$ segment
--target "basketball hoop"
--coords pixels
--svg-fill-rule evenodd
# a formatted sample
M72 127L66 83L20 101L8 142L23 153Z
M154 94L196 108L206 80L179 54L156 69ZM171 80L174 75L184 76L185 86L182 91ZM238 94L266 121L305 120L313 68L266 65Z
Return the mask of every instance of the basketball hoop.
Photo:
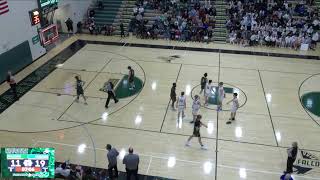
M50 44L51 44L56 41L59 37L57 26L56 24L52 24L45 28L41 29L40 30L39 34L40 34L41 41L44 46L46 46Z

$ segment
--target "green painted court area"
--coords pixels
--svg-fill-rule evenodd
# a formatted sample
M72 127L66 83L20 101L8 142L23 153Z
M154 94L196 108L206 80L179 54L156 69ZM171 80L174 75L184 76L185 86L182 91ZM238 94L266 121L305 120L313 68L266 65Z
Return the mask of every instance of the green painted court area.
M218 105L218 87L214 87L214 91L212 91L212 96L209 97L209 99L208 103L214 105ZM226 87L224 87L224 90L226 94L228 94L232 95L234 91L234 88Z
M136 94L141 91L141 90L143 86L143 81L136 77L134 77L134 79L135 89L131 90L129 90L128 77L128 75L125 75L121 80L117 86L116 87L115 92L118 99L129 97Z
M315 115L320 117L320 92L311 92L304 94L302 97L302 102L305 108L310 112Z

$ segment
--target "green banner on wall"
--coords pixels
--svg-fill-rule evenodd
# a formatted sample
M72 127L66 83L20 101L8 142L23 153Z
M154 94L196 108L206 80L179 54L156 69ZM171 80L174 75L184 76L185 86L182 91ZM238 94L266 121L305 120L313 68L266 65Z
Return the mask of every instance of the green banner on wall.
M32 41L34 45L38 43L40 40L39 35L35 35L37 36L32 37Z

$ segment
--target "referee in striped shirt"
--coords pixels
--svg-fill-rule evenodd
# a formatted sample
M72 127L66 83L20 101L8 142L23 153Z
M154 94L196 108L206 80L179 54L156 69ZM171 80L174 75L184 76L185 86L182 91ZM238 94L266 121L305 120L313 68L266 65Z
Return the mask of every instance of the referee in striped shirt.
M110 81L108 81L108 82L105 88L106 88L108 95L107 100L105 106L105 108L108 108L109 103L111 98L113 98L114 102L117 103L118 101L118 100L115 95L114 90L114 86L112 82Z

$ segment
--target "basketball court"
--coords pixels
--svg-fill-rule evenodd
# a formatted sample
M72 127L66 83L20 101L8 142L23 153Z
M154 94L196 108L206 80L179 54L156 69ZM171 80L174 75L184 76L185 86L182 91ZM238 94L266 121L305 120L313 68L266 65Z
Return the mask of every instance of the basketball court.
M194 180L202 179L227 180L247 179L252 180L277 180L286 168L287 148L296 140L300 148L295 166L294 178L298 180L320 179L320 119L319 114L320 60L283 57L282 55L288 53L286 49L278 50L280 55L254 55L220 52L205 52L211 45L197 45L199 50L194 49L188 50L192 43L158 41L144 42L144 44L159 44L161 48L154 48L147 45L138 47L130 45L130 39L121 43L115 38L109 38L115 45L96 42L99 38L84 35L72 38L59 45L48 54L16 76L21 79L32 72L42 79L17 101L0 114L1 146L39 146L56 148L56 160L62 162L69 159L70 163L102 168L107 168L105 145L109 142L120 151L120 160L131 145L140 156L139 173L149 175L173 179ZM203 117L202 122L208 125L208 129L201 127L201 135L209 150L201 150L197 140L193 139L189 148L184 145L193 130L193 125L188 122L192 120L192 97L200 92L200 79L205 72L214 83L223 82L227 91L222 112L217 112L215 103L199 109ZM70 48L69 44L78 39L90 40L63 62L55 63L53 70L34 72L34 70L50 60L63 49ZM187 96L186 119L177 122L177 111L173 111L170 106L170 90L173 82L177 82L177 95L183 90ZM100 89L109 79L115 83L117 95L121 97L119 103L110 102L109 109L103 108L108 95ZM80 75L82 80L86 82L84 86L85 94L88 98L88 105L84 104L81 98L79 103L75 102L76 91L74 85L76 75ZM230 106L225 103L232 99L232 92L238 92L240 107L235 121L226 125L230 115ZM136 78L135 82L140 84L134 92L128 91L127 76L127 66L131 66L135 71ZM118 163L118 168L124 172L123 163ZM311 52L319 56L319 51ZM5 92L5 84L0 87ZM169 43L171 48L165 47ZM204 100L201 94L202 105Z

